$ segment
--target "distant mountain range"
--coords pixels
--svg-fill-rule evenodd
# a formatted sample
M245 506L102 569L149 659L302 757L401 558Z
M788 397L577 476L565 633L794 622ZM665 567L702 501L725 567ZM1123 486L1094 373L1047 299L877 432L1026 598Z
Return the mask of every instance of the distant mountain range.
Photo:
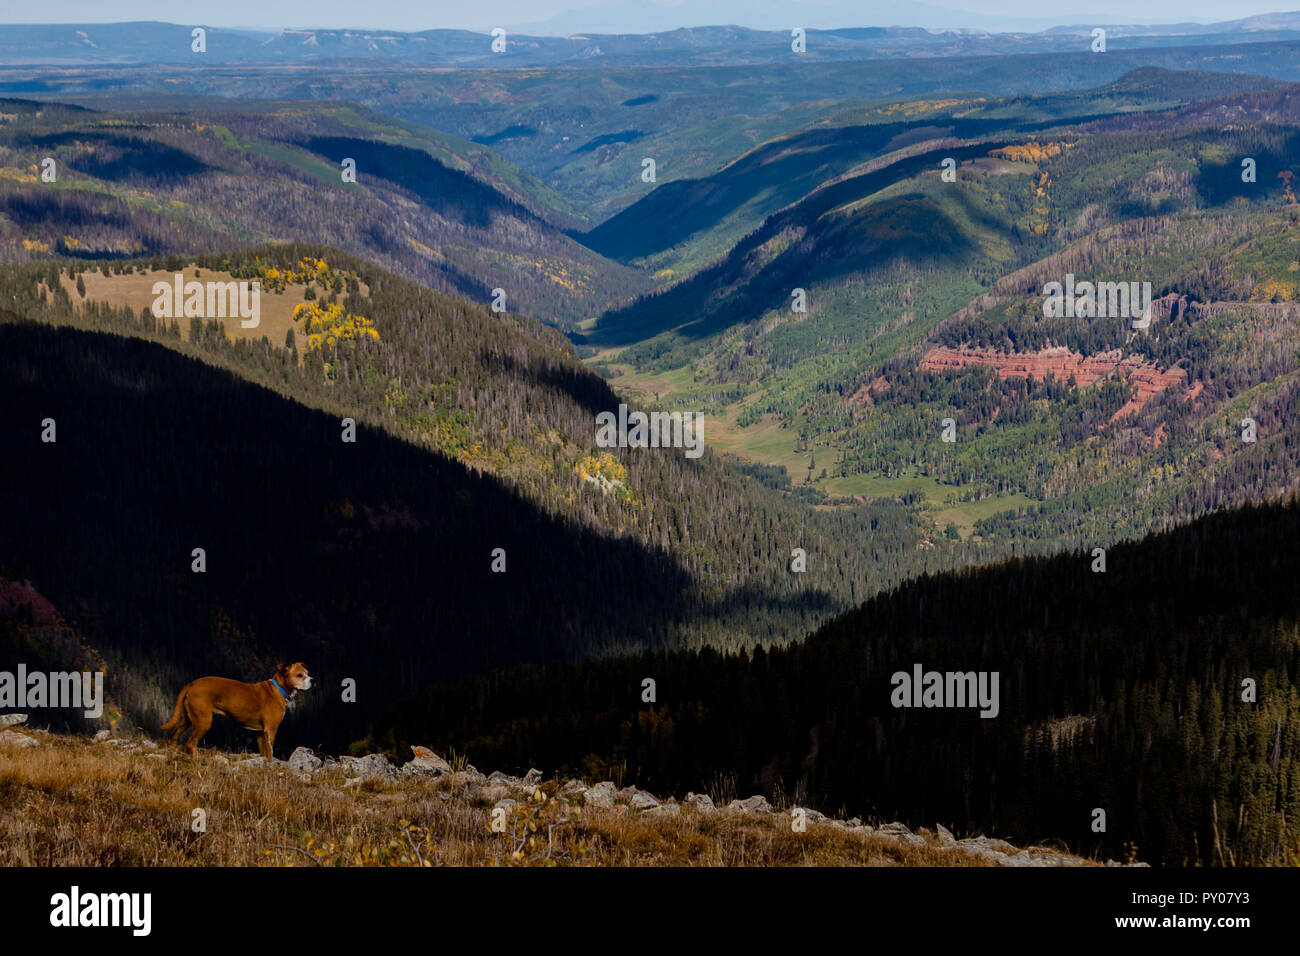
M561 36L506 32L504 52L495 52L491 35L462 30L439 29L416 32L356 29L288 29L264 32L151 21L102 24L0 25L0 65L43 64L167 64L203 62L229 64L309 63L339 59L372 59L450 67L525 67L619 63L624 66L726 65L783 60L791 55L791 29L800 26L798 14L792 14L790 28L769 31L736 26L704 26L645 33L576 32ZM815 60L853 60L916 57L1000 55L1039 52L1075 52L1088 49L1093 28L1106 28L1108 49L1300 40L1300 13L1278 13L1213 24L1134 25L1097 23L1059 25L1041 32L994 32L976 28L868 27L806 30L804 58ZM206 30L204 54L192 50L192 31L201 26Z
M976 29L984 31L1035 31L1092 21L1134 23L1142 16L1148 24L1161 22L1148 11L1129 16L1120 4L1099 15L1085 16L1081 9L1046 9L1023 2L1018 10L1007 3L995 14L971 11L946 4L909 3L904 6L884 0L819 0L801 3L792 16L792 5L784 0L715 0L704 13L686 5L674 5L636 0L606 0L535 21L501 25L535 35L562 36L574 33L650 33L720 23L743 23L756 29L788 30L793 16L806 28L829 29L855 24L942 29ZM1175 23L1171 16L1158 28L1179 31L1200 29L1205 23ZM1277 15L1266 14L1251 19L1266 21ZM484 33L496 24L483 23ZM1184 9L1176 17L1188 16Z

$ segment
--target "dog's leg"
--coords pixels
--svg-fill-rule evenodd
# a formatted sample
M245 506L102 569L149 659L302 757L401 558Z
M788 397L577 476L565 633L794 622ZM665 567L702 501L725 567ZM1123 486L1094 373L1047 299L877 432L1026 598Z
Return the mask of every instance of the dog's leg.
M275 734L274 730L266 729L261 734L259 738L259 748L263 757L269 762L273 759L273 747Z
M193 729L185 746L191 756L197 756L198 743L211 727L212 719L211 714L202 712L199 708L191 706L186 709Z
M170 734L170 742L180 745L180 739L184 732L192 726L188 713L183 708L181 713L177 716L174 728Z

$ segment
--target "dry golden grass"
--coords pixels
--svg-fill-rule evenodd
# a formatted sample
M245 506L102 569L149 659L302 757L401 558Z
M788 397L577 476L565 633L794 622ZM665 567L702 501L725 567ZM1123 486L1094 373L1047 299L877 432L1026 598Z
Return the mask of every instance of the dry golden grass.
M683 810L677 814L649 814L621 805L604 810L565 801L556 782L543 783L541 794L510 809L507 834L491 832L493 800L455 779L404 779L394 784L345 785L342 769L327 769L309 777L282 766L242 768L212 750L192 759L171 747L137 753L105 742L30 732L42 745L24 748L0 743L0 865L60 866L283 865L373 865L870 866L987 865L980 858L933 845L910 846L879 835L857 833L812 823L803 834L792 832L788 816ZM206 832L191 831L192 812L198 807L206 812Z
M219 320L228 338L260 340L265 335L274 346L283 346L288 329L293 328L302 340L299 347L305 347L305 337L292 318L294 308L305 301L306 285L289 285L281 294L264 291L260 294L259 323L256 328L244 328L239 318ZM129 306L137 316L142 309L150 309L156 299L152 291L155 282L173 283L175 273L159 270L143 273L107 276L93 269L80 272L86 291L86 299L98 301L116 307ZM197 281L229 282L238 281L225 272L202 269ZM75 305L81 301L75 286L75 279L62 274L59 281ZM188 263L184 269L185 281L195 280L195 267ZM179 321L183 335L188 335L189 319L180 316Z

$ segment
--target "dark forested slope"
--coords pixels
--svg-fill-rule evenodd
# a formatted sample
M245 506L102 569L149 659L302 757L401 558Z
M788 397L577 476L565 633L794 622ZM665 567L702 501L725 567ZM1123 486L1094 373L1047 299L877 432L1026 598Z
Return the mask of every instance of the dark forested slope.
M1142 860L1171 863L1292 861L1300 847L1300 559L1300 502L1215 513L1175 530L1109 549L1103 574L1090 552L1026 559L917 579L834 620L796 646L748 655L669 653L510 673L432 689L394 709L377 741L392 746L414 739L470 752L492 764L616 774L658 791L698 789L727 779L741 791L760 789L823 808L994 833L1014 839L1058 839L1075 848L1121 858L1131 843ZM921 664L926 671L997 672L998 715L983 719L976 708L899 708L892 705L893 675ZM643 701L646 678L654 679L656 702ZM1097 808L1106 812L1105 832L1092 829Z

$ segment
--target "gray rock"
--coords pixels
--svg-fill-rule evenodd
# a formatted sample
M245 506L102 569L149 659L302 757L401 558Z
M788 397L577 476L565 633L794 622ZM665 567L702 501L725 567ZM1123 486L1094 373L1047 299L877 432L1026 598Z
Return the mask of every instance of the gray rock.
M288 766L295 771L313 773L323 769L323 761L308 748L300 746L293 751L288 760Z
M584 803L591 806L607 808L613 807L616 793L614 784L610 781L604 781L586 790L583 794Z
M538 784L542 781L543 777L542 771L532 767L527 773L523 779L523 784L527 786L534 786Z
M569 779L563 786L560 791L560 796L577 796L585 792L588 788L584 782L576 779Z
M24 748L34 747L39 745L39 741L29 735L6 729L0 732L0 745L13 745Z
M637 791L631 797L629 802L634 809L647 810L660 807L660 801L650 794L643 791Z
M936 824L937 834L939 845L946 847L955 845L956 841L952 833L941 824Z
M158 750L158 745L153 740L146 738L142 738L140 741L140 747L149 750Z
M493 785L502 785L518 787L523 785L523 781L517 777L505 774L499 771L495 771L487 777L487 783Z
M706 794L697 794L693 792L689 792L683 800L681 805L699 812L703 812L707 813L716 811L716 807L711 797Z
M494 808L502 808L508 811L519 803L512 798L504 798L499 800L494 804Z
M104 729L96 732L93 738L96 742L101 742L108 741L111 737L111 731Z
M422 775L436 777L451 773L452 769L450 765L446 760L430 749L419 745L412 745L413 759L402 765L400 772L402 776Z
M925 845L925 838L911 832L905 824L895 822L882 825L877 832L883 835L891 837L901 842L911 845Z
M268 765L266 759L259 755L236 762L235 767L240 769L244 769L256 767L263 767Z
M363 780L376 779L391 782L396 781L398 777L396 769L383 754L368 754L363 757L341 757L340 761L349 776L355 776Z
M791 815L795 809L802 809L803 811L805 820L810 823L816 823L826 820L825 815L815 810L808 808L792 808Z
M656 804L651 807L644 808L644 812L648 815L659 816L671 816L680 814L680 807L675 804L670 804L666 803L662 804Z
M1018 849L1006 841L981 835L974 838L968 838L960 841L962 846L979 850L989 850L1004 853L1016 853Z
M773 812L773 808L763 795L754 795L743 800L733 800L728 806L728 810L736 810L750 812L756 812L769 813Z
M23 713L13 713L15 714L0 715L0 728L5 728L25 723L28 719L28 715Z

